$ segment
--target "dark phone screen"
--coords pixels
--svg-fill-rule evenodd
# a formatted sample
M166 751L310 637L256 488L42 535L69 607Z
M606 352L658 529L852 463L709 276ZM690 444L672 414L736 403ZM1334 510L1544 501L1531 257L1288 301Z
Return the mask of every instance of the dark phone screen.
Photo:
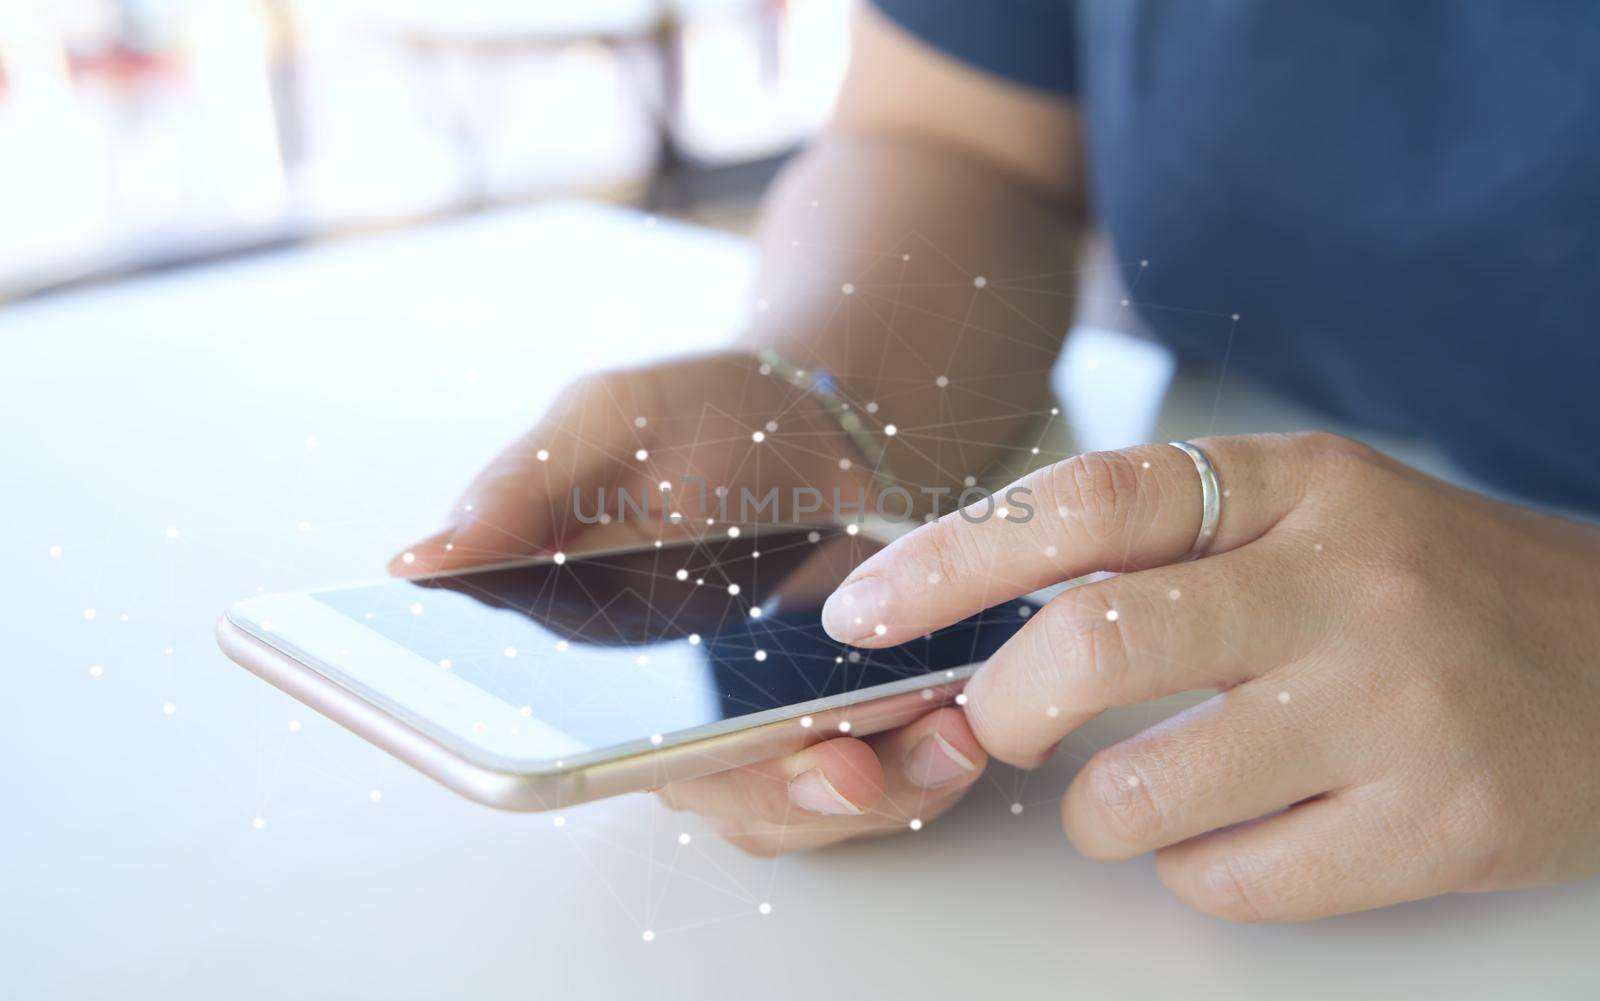
M1011 601L925 637L885 650L861 650L831 640L819 624L819 608L833 587L877 545L836 530L772 532L568 559L562 564L531 563L454 575L315 592L312 597L592 748L608 746L955 668L986 659L1020 627L1033 606Z

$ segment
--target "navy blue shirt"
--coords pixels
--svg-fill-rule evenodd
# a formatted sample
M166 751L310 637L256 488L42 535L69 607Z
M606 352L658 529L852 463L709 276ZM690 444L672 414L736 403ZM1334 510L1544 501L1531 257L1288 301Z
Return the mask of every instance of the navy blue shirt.
M1083 115L1093 212L1110 233L1119 260L1134 262L1143 319L1183 357L1245 372L1342 418L1431 440L1482 480L1535 501L1600 511L1600 60L1600 4L1526 0L1342 0L1336 3L1287 3L1268 0L876 0L889 17L943 51L1019 84L1075 96Z

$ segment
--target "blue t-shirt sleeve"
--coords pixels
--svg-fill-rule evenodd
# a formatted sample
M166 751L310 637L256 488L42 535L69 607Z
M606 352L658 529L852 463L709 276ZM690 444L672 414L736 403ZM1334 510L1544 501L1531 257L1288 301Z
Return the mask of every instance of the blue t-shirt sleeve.
M1013 82L1064 95L1076 91L1074 0L873 0L874 5L902 28L953 57Z

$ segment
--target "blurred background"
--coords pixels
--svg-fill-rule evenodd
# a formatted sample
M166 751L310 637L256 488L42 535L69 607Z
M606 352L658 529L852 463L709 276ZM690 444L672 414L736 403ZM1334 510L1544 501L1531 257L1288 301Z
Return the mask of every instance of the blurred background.
M741 221L782 158L824 119L847 59L846 0L0 0L0 302L128 276L362 232L401 227L559 193L605 198L713 223Z

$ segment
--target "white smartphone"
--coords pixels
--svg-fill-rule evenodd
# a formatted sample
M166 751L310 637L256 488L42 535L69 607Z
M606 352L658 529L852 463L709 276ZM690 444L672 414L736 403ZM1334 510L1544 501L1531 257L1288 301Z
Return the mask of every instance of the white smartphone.
M973 671L1023 624L1034 606L1015 600L902 646L868 652L838 643L823 633L818 616L821 603L839 581L878 545L864 537L829 527L774 530L493 566L461 573L249 598L233 606L218 625L219 645L233 660L317 710L472 800L510 810L548 810L728 769L790 752L843 732L860 736L905 724L955 697Z

